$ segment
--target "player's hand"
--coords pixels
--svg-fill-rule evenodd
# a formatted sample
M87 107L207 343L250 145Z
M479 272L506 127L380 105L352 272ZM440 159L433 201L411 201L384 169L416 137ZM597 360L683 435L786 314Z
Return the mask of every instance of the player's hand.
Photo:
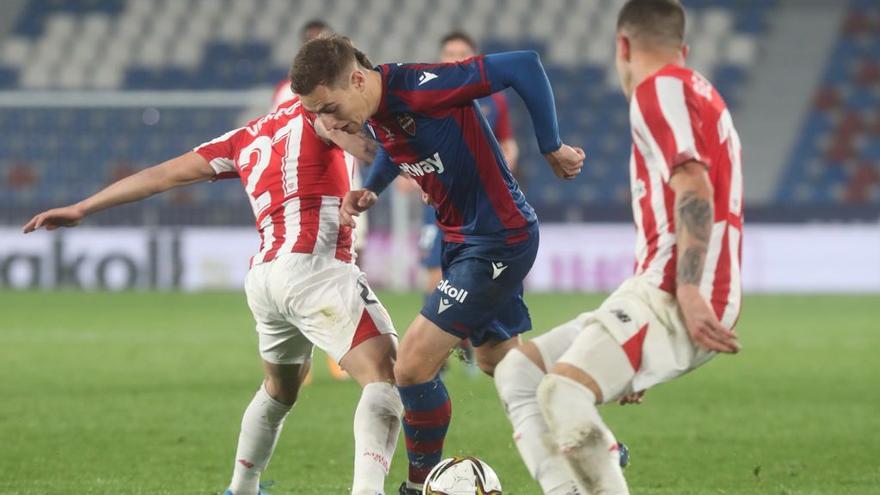
M631 394L625 395L618 399L618 404L621 405L634 404L638 405L642 403L645 391L639 391Z
M60 227L73 227L79 224L81 220L85 217L85 213L82 208L77 205L73 205L65 207L50 209L35 216L23 226L23 233L30 233L42 227L49 231L54 230Z
M399 192L407 194L415 191L419 191L420 188L417 182L410 175L405 172L401 172L394 184Z
M695 285L683 285L678 287L676 294L680 309L689 333L694 343L706 350L728 353L739 353L740 347L736 333L724 327L715 315L714 311L702 296Z
M344 196L340 209L340 224L354 228L356 224L355 218L368 209L377 202L377 195L372 191L365 189L351 190Z
M321 119L316 119L314 123L314 127L318 136L323 140L335 144L346 151L350 151L346 145L352 142L345 139L350 135L340 130L327 128Z
M583 149L563 144L558 150L544 155L545 158L550 165L557 177L568 180L574 179L581 171L585 157Z

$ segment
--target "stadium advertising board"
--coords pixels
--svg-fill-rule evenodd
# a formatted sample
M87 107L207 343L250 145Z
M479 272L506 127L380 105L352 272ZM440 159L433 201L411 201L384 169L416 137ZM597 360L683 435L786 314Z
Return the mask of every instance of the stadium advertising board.
M0 288L25 289L68 288L119 290L139 289L222 290L240 288L258 243L252 229L243 228L85 228L22 235L18 229L0 229ZM746 292L880 292L880 225L753 225L746 228L744 240L743 279ZM573 225L550 224L542 226L541 245L538 258L527 281L528 289L534 291L609 291L633 271L634 231L630 225L617 224ZM364 268L375 287L388 286L387 254L391 236L385 233L374 232L367 245Z

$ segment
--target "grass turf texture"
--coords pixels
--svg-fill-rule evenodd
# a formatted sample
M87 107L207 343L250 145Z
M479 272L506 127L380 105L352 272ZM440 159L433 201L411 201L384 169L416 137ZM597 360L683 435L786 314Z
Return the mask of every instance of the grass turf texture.
M212 494L222 492L229 478L241 414L259 383L260 374L250 316L242 294L173 294L7 293L0 295L0 494ZM602 411L611 427L632 449L632 466L626 472L634 494L864 494L880 492L880 396L877 385L880 308L876 297L844 297L748 296L739 329L745 350L739 356L718 358L696 373L648 392L644 406L605 406ZM353 383L332 382L319 355L314 383L306 388L287 423L265 479L277 480L271 494L345 494L350 480L352 448L351 420L359 392ZM454 413L445 455L468 454L483 458L498 471L507 495L539 494L520 461L490 379L469 377L457 363L447 377ZM553 294L528 297L536 328L544 330L600 303L600 296ZM401 330L418 310L420 296L383 294L383 300ZM401 440L387 485L390 494L404 477L406 462Z

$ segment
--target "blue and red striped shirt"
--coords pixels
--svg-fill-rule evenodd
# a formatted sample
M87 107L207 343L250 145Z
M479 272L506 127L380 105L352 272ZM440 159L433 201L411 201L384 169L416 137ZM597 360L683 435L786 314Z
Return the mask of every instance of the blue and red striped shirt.
M537 222L537 217L509 170L495 136L475 99L484 98L499 89L489 81L483 57L478 56L459 63L447 64L387 64L375 68L382 75L383 93L378 112L367 122L382 146L374 166L391 167L414 178L437 209L437 219L446 241L478 244L497 243L514 243L526 239L529 231Z

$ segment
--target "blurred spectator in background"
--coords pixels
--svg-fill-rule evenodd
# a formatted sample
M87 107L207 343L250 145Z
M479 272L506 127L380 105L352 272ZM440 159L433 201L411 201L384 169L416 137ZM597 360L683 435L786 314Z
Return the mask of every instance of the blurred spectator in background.
M301 41L303 44L323 34L328 34L333 32L329 25L324 21L320 19L313 19L305 24L301 29ZM290 82L286 77L282 81L278 82L272 99L272 110L293 98L293 93L290 87Z
M6 183L10 189L25 191L33 189L38 181L38 176L31 165L24 163L16 163L9 168L4 178Z

